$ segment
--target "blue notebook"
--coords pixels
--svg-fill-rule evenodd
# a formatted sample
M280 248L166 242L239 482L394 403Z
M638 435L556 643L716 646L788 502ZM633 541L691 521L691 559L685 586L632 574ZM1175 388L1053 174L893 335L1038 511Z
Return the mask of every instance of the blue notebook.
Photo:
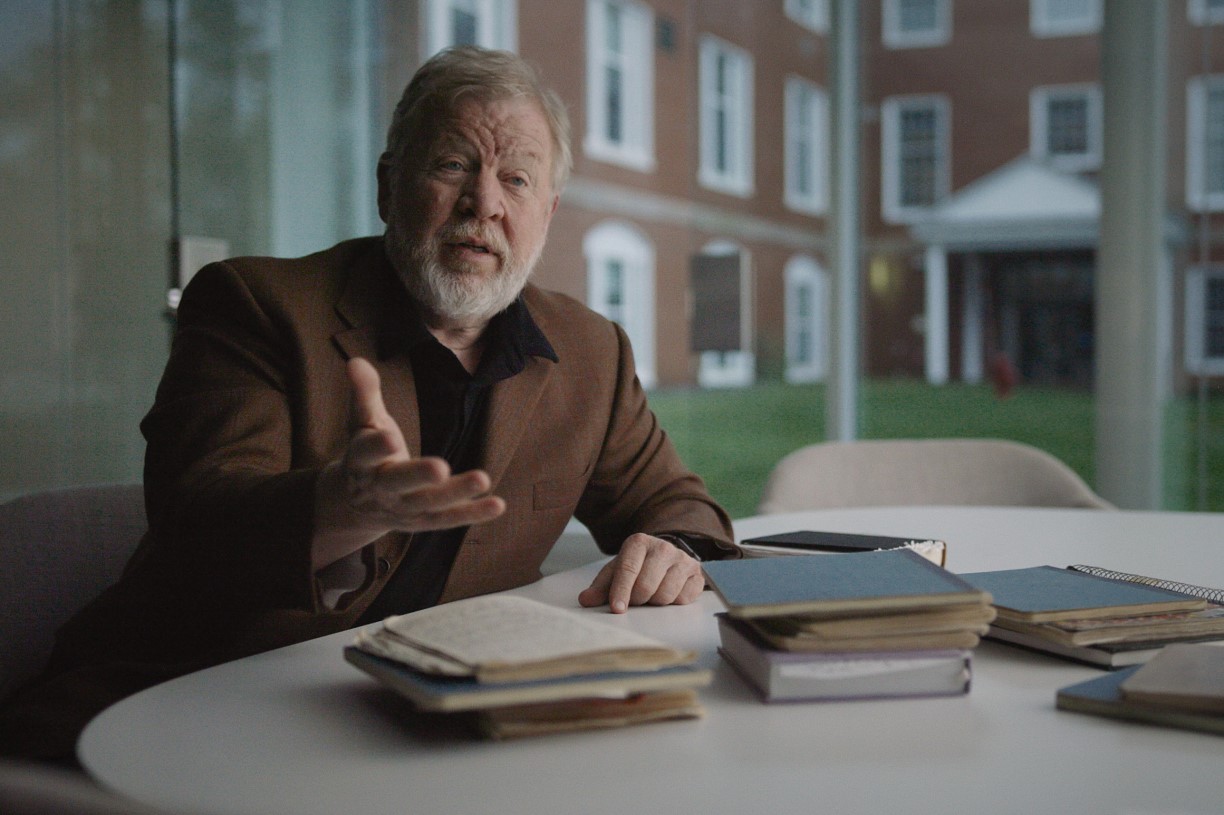
M1224 734L1224 715L1182 710L1135 702L1126 698L1122 691L1122 683L1139 670L1142 666L1134 666L1060 689L1056 695L1056 708L1063 710L1147 723L1175 728L1220 734Z
M715 561L702 564L707 580L722 600L731 615L741 618L795 614L887 613L959 603L990 603L989 595L909 549L894 550L848 554Z
M1040 566L1027 568L962 574L963 578L974 586L990 593L1000 618L1034 623L1070 619L1083 619L1199 609L1205 607L1207 601L1158 587L1104 578L1082 572L1050 566Z

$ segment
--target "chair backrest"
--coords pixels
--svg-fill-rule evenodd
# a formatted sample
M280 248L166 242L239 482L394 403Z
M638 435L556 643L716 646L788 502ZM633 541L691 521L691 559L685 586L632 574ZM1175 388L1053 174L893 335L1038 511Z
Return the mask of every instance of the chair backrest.
M0 505L0 699L42 669L53 645L55 631L74 613L116 581L147 528L142 487L138 484L110 484L49 490L18 497Z
M802 448L784 457L772 471L763 492L758 512L772 513L852 506L971 505L1113 508L1062 461L1035 447L1011 441L978 439L927 439L919 440L873 440L821 443Z

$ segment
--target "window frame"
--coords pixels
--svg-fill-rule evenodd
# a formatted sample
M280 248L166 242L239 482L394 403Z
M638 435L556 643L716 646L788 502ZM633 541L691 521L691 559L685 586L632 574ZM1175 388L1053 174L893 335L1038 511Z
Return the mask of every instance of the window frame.
M788 18L810 30L820 33L826 33L829 25L829 7L828 0L810 0L805 4L800 0L784 0L784 12Z
M653 388L657 381L655 300L656 252L654 244L644 232L631 223L618 220L609 220L598 223L583 236L583 251L586 264L587 304L591 309L616 322L624 329L632 345L638 377L644 388ZM623 317L618 321L609 312L606 300L608 267L611 261L618 261L623 271Z
M921 219L946 199L950 191L951 143L951 102L944 94L924 94L886 97L881 106L881 215L887 223L906 224ZM929 204L913 205L902 204L902 188L900 129L901 116L906 110L925 108L934 111L937 117L937 129L935 150L934 199Z
M653 10L635 0L587 0L586 96L587 126L583 147L585 154L594 159L620 165L643 172L652 172L656 166L654 138L654 93ZM606 13L609 8L615 8L623 15L624 53L618 56L622 73L621 138L618 142L608 134L608 88L605 69L614 57L606 47Z
M1208 158L1205 142L1206 137L1208 96L1212 90L1224 93L1224 73L1191 77L1187 82L1186 145L1186 207L1193 212L1213 212L1224 211L1224 174L1220 180L1220 188L1214 191L1205 187ZM1221 154L1220 161L1224 163L1224 107L1221 110Z
M698 181L704 188L744 198L754 193L753 96L754 68L751 53L713 35L702 34L699 43L699 94L700 132ZM721 168L716 165L714 146L717 140L713 113L724 112L727 118L726 133L729 167ZM734 74L728 79L734 86L721 96L716 95L716 59L725 57ZM726 108L720 104L724 99Z
M791 384L803 384L824 381L828 374L831 349L830 336L830 283L827 272L815 258L807 255L795 255L787 261L784 271L784 311L785 381ZM811 353L808 360L797 360L799 339L804 332L810 337ZM800 302L799 291L805 288L812 292L811 312L805 316L799 312Z
M1039 86L1030 90L1030 154L1060 170L1072 172L1079 172L1100 169L1102 157L1102 95L1100 87L1093 83L1076 83L1072 84ZM1053 154L1049 152L1050 125L1049 116L1049 103L1060 98L1082 98L1086 104L1086 117L1087 144L1085 152L1078 154L1063 153Z
M517 51L517 0L471 0L475 5L478 17L477 32L477 44L483 47ZM459 0L426 0L421 4L422 20L421 28L423 59L427 59L442 50L455 44L448 29L450 12Z
M793 74L786 77L784 92L785 169L784 188L784 204L793 211L814 215L823 214L828 210L829 168L829 117L827 92L812 80ZM810 165L811 189L804 191L798 187L804 155ZM803 112L808 113L809 121L804 122Z
M1207 283L1212 280L1224 286L1224 264L1209 264L1187 267L1185 285L1185 358L1184 362L1187 373L1198 376L1224 376L1224 354L1208 357L1206 340L1211 321L1208 312ZM1224 325L1224 309L1221 309L1217 321Z
M947 45L951 41L952 29L951 0L928 0L934 8L936 23L934 29L922 31L913 31L902 28L901 4L906 0L885 0L882 9L882 43L888 49L899 49L935 47Z
M1187 7L1187 17L1191 24L1197 26L1211 26L1224 24L1224 4L1213 9L1208 0L1188 0Z
M697 376L699 388L721 388L744 387L752 385L756 378L756 356L754 350L755 327L752 318L754 313L753 288L753 264L751 253L743 246L735 242L726 240L714 240L701 247L700 254L721 256L732 255L739 257L740 277L740 308L741 346L743 350L722 352L706 351L700 353Z
M1097 33L1101 30L1103 16L1101 0L1087 0L1090 6L1089 13L1077 19L1064 20L1051 16L1051 8L1061 0L1030 0L1030 31L1035 38L1048 38L1089 35Z

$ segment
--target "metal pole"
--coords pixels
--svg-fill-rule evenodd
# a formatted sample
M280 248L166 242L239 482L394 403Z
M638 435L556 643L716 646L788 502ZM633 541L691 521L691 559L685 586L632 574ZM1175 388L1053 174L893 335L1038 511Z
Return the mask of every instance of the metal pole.
M1169 264L1163 227L1165 207L1165 131L1167 67L1167 6L1161 2L1105 2L1101 66L1104 114L1104 158L1101 176L1101 232L1096 275L1096 490L1122 508L1157 509L1163 504L1163 417L1169 386L1170 307L1168 290Z
M857 0L834 0L831 4L829 43L829 81L831 89L831 206L830 210L833 320L831 366L828 378L826 436L832 440L852 440L858 437L857 403L858 399L860 306L859 301L859 271L861 252L859 179L860 151L859 9Z

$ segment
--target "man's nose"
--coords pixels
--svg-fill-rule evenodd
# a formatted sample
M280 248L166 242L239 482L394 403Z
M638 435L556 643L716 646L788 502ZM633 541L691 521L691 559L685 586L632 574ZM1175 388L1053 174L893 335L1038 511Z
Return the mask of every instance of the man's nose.
M500 181L493 172L481 170L470 177L458 202L463 215L481 220L499 220L504 213L504 200Z

